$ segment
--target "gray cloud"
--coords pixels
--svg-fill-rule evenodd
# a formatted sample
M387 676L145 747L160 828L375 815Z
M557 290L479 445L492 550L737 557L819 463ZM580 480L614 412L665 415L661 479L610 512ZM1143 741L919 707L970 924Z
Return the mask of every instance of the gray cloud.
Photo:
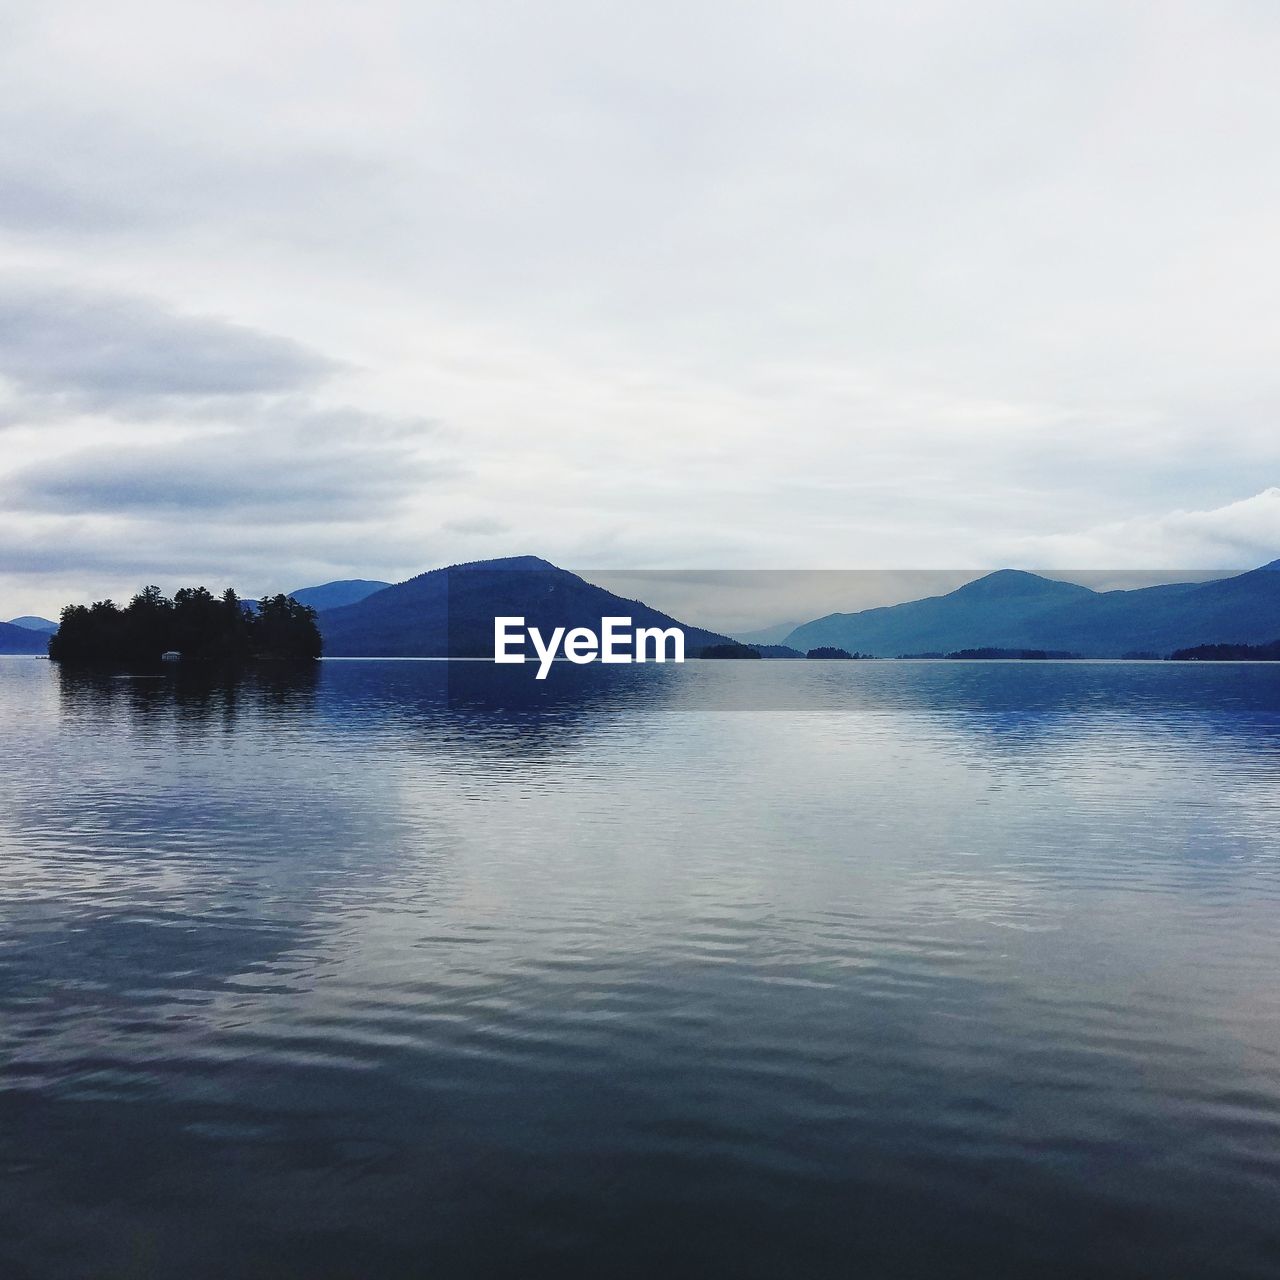
M218 319L184 315L148 299L0 282L0 372L22 392L63 398L94 409L126 408L148 397L218 398L288 392L314 385L336 369L335 363L291 340Z
M467 536L492 537L510 532L511 526L503 520L488 516L470 516L445 521L441 528L448 532Z
M19 470L0 487L6 508L20 512L132 515L154 520L179 518L188 529L211 522L320 523L382 519L400 501L458 477L460 470L455 462L423 460L401 442L374 443L366 435L356 440L301 438L284 433L268 437L232 433L169 446L89 449Z
M172 521L99 517L66 517L33 525L26 519L0 517L0 540L5 548L0 595L6 600L38 598L53 617L63 603L108 595L123 597L152 580L170 588L195 582L234 586L251 594L360 575L369 564L382 565L388 577L398 580L420 571L430 554L419 539L403 537L376 523L332 522L320 526L298 523L219 522L189 526L189 537Z
M4 167L0 161L0 225L10 230L28 234L47 235L51 232L81 233L107 231L123 231L138 225L141 219L135 212L79 192L71 185L21 163Z
M431 542L406 530L406 516L418 507L434 507L466 480L465 466L435 446L433 436L413 419L382 419L363 410L313 408L302 401L257 405L249 425L177 441L83 448L0 474L0 593L7 601L36 604L53 614L68 601L127 595L152 580L169 589L194 581L259 594L342 577L362 576L371 564L389 577L404 578L435 561Z
M142 581L170 574L175 581L197 579L276 589L318 575L353 575L370 554L385 563L419 564L391 528L412 500L446 492L465 470L455 458L423 450L438 430L428 418L317 399L318 385L340 368L301 343L212 318L184 316L148 299L91 291L39 287L27 281L0 294L0 371L14 391L0 407L0 427L66 425L73 445L49 456L11 451L0 477L0 580L38 582L41 601L132 591ZM145 444L118 432L141 424L154 439Z

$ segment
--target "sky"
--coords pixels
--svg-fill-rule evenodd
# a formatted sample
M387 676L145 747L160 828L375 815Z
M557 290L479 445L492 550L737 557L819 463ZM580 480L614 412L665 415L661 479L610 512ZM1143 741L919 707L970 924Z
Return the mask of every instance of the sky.
M1280 297L1280 8L1268 0L895 3L735 0L305 4L0 3L0 618L193 581L255 595L348 576L396 580L451 562L527 553L585 570L1243 569L1280 556L1280 382L1275 298Z

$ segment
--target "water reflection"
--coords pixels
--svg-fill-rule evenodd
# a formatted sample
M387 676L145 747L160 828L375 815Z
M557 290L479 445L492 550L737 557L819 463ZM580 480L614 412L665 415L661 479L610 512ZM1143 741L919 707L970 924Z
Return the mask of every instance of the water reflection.
M261 664L234 670L180 663L145 671L117 672L54 667L64 718L68 724L99 727L122 715L140 733L171 727L182 737L202 737L216 725L229 732L246 715L263 732L282 731L314 710L329 728L360 734L392 733L402 743L416 736L427 746L461 739L498 753L538 757L569 749L603 719L654 711L671 703L678 686L670 669L559 665L554 681L535 681L529 671L495 667L491 663L381 660L359 661L338 660L320 665Z
M71 725L124 713L136 729L145 732L148 722L172 722L180 732L204 734L216 724L230 732L243 711L274 710L304 715L313 705L320 675L316 664L263 663L241 668L225 668L207 664L173 663L150 669L123 671L76 668L53 663L64 717Z
M1036 752L1064 731L1076 735L1091 725L1129 726L1152 736L1163 732L1249 740L1251 747L1266 748L1280 742L1280 667L1271 664L1039 663L1005 664L945 662L828 664L770 663L763 667L704 663L678 668L653 665L611 668L558 664L547 681L535 681L528 670L477 662L339 660L317 665L264 664L234 671L180 664L131 673L54 668L64 717L69 723L124 714L141 731L150 722L204 735L215 723L230 731L241 716L277 715L279 723L315 712L333 729L361 734L419 735L425 744L464 739L478 747L536 755L568 750L608 721L626 717L632 725L655 713L761 713L914 715L973 738L986 749Z

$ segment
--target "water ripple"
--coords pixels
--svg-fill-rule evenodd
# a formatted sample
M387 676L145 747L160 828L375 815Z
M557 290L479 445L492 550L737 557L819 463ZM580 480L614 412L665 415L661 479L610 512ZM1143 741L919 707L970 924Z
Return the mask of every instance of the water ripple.
M443 664L332 663L307 683L65 679L47 662L0 661L0 1259L6 1275L369 1276L556 1274L1271 1277L1280 1258L1280 789L1280 671L1106 664L768 664L754 675L706 668L572 673L532 709L477 668L460 697Z

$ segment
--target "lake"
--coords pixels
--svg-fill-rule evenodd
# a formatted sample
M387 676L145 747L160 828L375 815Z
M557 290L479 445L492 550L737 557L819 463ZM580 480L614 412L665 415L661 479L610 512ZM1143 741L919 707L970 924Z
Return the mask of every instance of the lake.
M0 659L0 1268L4 1277L848 1277L1274 1277L1280 1269L1280 667L1260 664L861 662L692 663L682 667L557 667L536 687L527 668L360 660L216 681L173 667L148 679L65 674L44 660Z

